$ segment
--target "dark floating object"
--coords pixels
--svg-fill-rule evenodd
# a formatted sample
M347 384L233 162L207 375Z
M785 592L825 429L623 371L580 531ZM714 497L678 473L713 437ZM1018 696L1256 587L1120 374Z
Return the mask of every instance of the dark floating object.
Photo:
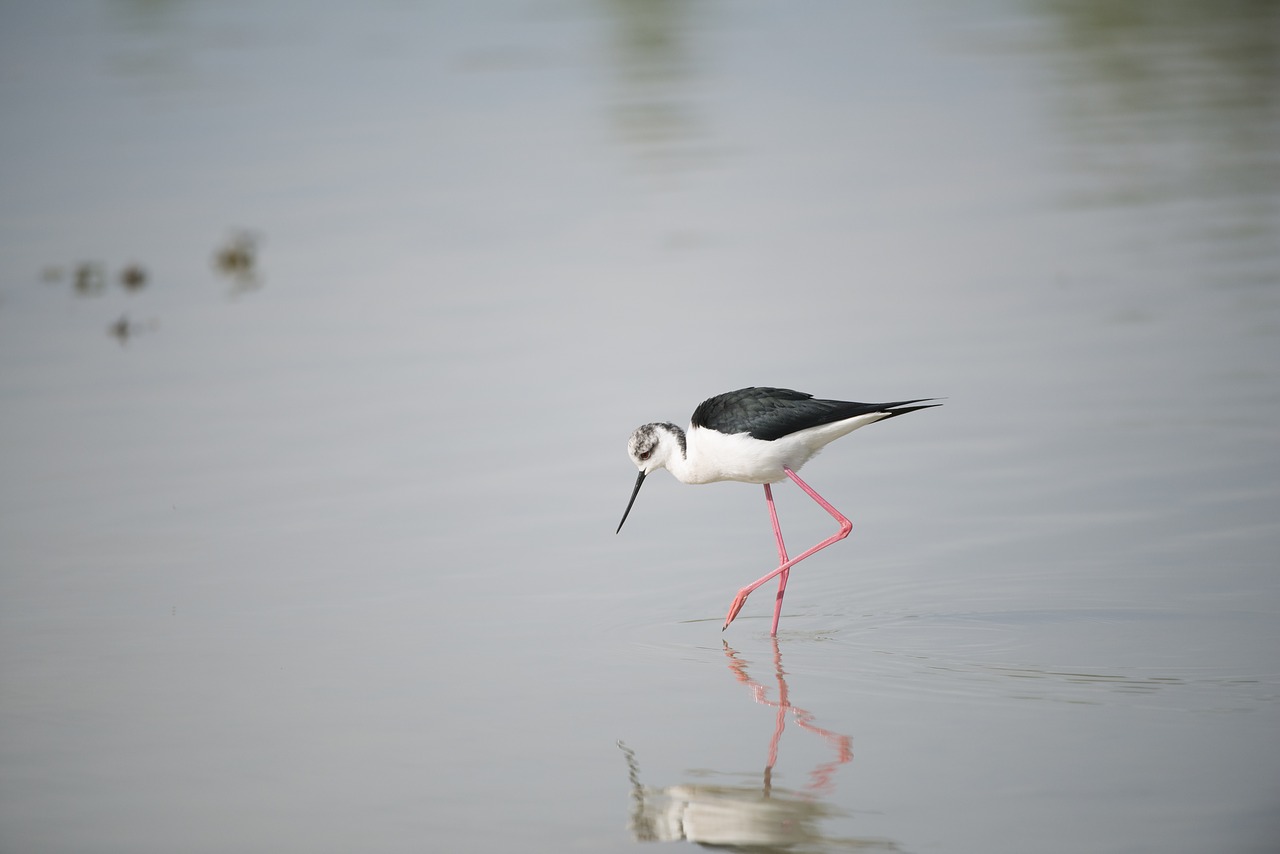
M108 326L108 333L119 341L122 346L128 343L129 339L152 330L158 326L158 321L153 320L141 323L131 321L126 313L117 320Z
M260 284L257 272L257 259L258 239L256 235L243 231L236 234L223 246L217 250L214 256L214 266L216 270L232 280L234 292L256 288Z
M243 238L238 238L220 250L217 255L216 260L218 268L224 272L234 274L246 272L253 268L255 261L256 244Z
M135 263L131 263L122 270L119 275L119 281L128 291L135 291L140 289L146 285L148 278L147 271L139 264Z
M76 266L73 276L73 283L76 294L80 296L94 296L100 294L105 288L106 278L102 266L92 262L82 262Z
M119 340L122 345L126 343L133 332L133 330L127 315L123 315L108 327L108 332Z

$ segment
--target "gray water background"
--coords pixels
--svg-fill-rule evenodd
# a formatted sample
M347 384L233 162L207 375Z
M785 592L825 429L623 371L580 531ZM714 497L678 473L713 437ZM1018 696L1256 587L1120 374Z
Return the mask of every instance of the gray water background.
M18 852L625 851L661 835L807 851L1268 852L1280 849L1280 13L1276 2L699 3L543 0L477 3L0 2L0 850ZM777 646L767 636L772 593L762 588L723 636L719 626L736 589L771 568L775 548L759 486L649 480L621 534L613 533L635 476L624 443L638 423L686 418L704 396L755 383L862 401L945 395L945 406L855 432L806 467L804 477L855 522L852 536L793 571ZM828 536L832 521L791 485L778 486L777 503L793 551ZM140 288L118 282L130 263L146 273Z

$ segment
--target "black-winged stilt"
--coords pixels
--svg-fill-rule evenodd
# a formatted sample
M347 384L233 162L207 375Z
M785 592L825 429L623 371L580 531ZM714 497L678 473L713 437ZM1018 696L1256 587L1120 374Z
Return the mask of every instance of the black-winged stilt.
M696 407L687 432L671 422L653 422L637 428L629 439L627 452L640 471L618 530L622 529L647 474L665 467L682 483L699 484L726 480L763 484L780 558L780 566L740 590L731 605L722 631L735 619L750 593L776 576L780 576L771 632L775 636L790 567L847 536L853 524L800 478L795 473L826 445L862 426L913 411L940 405L928 398L886 403L865 403L815 399L806 393L781 388L749 387L711 397ZM770 485L788 477L836 520L841 530L794 558L788 557L779 525Z

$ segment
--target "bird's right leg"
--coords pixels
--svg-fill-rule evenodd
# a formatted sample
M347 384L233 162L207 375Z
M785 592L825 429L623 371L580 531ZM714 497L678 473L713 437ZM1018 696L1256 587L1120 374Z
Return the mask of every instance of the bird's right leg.
M732 603L722 631L736 618L750 593L773 578L784 573L797 563L817 552L848 536L852 529L852 523L829 503L788 468L784 468L785 474L831 515L840 524L840 530L830 537L802 553L798 557L786 560L778 567L740 590Z
M780 564L787 564L788 556L781 531L771 491L770 485L766 483L764 489L771 520L776 538ZM789 574L789 569L781 571L775 605L774 616L771 631L771 636L776 636L784 594Z

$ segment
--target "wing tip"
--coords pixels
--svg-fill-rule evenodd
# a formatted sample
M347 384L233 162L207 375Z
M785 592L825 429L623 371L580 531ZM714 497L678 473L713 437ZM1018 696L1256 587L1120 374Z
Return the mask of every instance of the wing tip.
M931 401L942 401L948 398L921 398L884 404L881 411L885 413L885 418L892 417L920 410L937 407L944 404Z

